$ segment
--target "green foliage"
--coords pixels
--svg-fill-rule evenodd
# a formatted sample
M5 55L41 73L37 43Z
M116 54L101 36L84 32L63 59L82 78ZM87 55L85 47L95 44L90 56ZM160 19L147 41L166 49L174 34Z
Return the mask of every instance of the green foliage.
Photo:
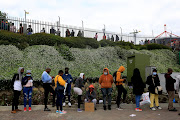
M63 44L62 44L58 46L56 44L55 46L56 50L59 51L60 55L61 53L61 57L62 55L64 59L70 61L76 60L75 59L75 58L72 54L72 53L67 45Z
M171 49L168 47L160 44L156 44L152 43L154 44L147 44L146 46L148 51L149 50L162 49Z

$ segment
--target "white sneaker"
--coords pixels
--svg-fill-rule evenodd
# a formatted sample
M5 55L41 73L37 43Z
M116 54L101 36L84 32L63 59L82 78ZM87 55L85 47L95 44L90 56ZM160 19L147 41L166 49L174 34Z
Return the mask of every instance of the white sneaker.
M66 105L65 101L63 104L63 107L67 106Z
M155 111L157 110L153 107L149 109L153 110L151 111Z
M161 110L163 109L159 106L158 105L157 109Z
M123 110L120 106L119 108L115 108L118 110Z
M71 103L69 101L68 106L71 107Z

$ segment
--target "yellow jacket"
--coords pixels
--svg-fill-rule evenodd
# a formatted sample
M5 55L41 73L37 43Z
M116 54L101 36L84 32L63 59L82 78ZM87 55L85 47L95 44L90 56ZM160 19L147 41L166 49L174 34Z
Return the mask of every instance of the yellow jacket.
M122 85L124 80L123 78L122 80L121 73L122 72L125 70L125 67L121 66L120 67L117 72L116 75L116 81L117 81L116 85Z
M60 85L65 86L66 83L64 79L63 81L63 78L59 75L57 75L54 80L55 84L55 89L57 86L57 81L58 81Z

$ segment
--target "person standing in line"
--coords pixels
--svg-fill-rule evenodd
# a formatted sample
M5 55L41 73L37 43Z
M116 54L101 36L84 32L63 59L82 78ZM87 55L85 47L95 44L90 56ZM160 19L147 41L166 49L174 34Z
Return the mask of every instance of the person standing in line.
M50 34L51 34L55 35L56 31L53 27L53 25L50 30Z
M23 34L23 27L21 22L20 24L19 33L22 34Z
M64 87L66 83L66 82L67 81L63 80L62 75L63 75L63 71L61 69L58 73L58 74L55 78L54 80L55 84L55 91L57 96L56 105L57 108L56 113L64 114L68 113L67 112L63 110L62 101L63 101L64 93L64 88L66 87ZM60 106L60 111L59 109Z
M23 79L22 81L23 87L24 101L24 112L26 112L27 111L26 106L27 102L27 98L28 98L29 104L29 111L31 111L31 103L32 99L31 101L32 95L32 91L33 83L33 79L31 75L31 71L29 70L27 70L26 75Z
M142 109L140 109L140 100L142 95L144 91L145 85L143 82L140 72L138 68L135 68L133 74L132 78L131 76L131 80L133 87L133 94L135 94L135 96L136 106L135 111L142 111Z
M115 76L115 83L118 91L117 102L116 100L117 105L117 109L119 110L123 110L122 109L120 106L121 96L123 92L123 103L125 103L127 92L125 88L123 87L123 83L125 80L126 79L122 79L121 73L122 74L124 70L125 72L125 67L121 66L120 66L117 72L114 72L116 73L112 76Z
M13 22L11 26L10 24L10 30L11 32L16 33L16 25L15 27Z
M155 68L153 71L153 74L147 77L146 85L147 83L149 85L148 89L150 93L150 98L151 104L150 105L150 109L154 111L156 110L156 108L161 110L162 109L159 105L159 97L158 99L159 95L155 93L155 88L158 86L160 86L160 82L159 77L157 74L157 70ZM156 107L155 109L154 105L154 101L155 101Z
M12 81L12 86L14 94L12 104L12 109L11 113L16 113L18 111L23 111L19 109L18 110L19 99L20 93L21 95L22 85L22 81L23 77L24 69L23 67L19 67L18 72L17 74L14 74Z
M111 95L112 91L113 77L110 73L109 75L109 71L108 68L104 68L103 73L100 77L99 80L99 84L101 85L101 89L103 96L103 106L105 111L106 109L106 96L108 96L108 110L111 110Z
M112 34L111 39L111 41L114 42L114 36Z
M56 31L56 35L61 37L61 31L59 29Z
M52 77L49 75L51 71L51 69L50 68L46 68L46 72L45 70L42 74L42 79L44 91L44 104L45 106L44 111L51 111L47 106L48 99L48 95L50 91L53 95L53 102L52 107L56 106L55 105L55 96L56 94L54 90L51 86L53 77Z
M29 27L27 30L27 35L32 35L33 30L32 29L30 24Z
M83 90L82 92L82 87L84 87L83 82L83 81L85 78L85 77L84 73L80 73L80 76L77 80L76 78L74 89L75 94L79 95L78 96L78 107L77 112L82 112L81 108L80 110L81 98L82 94Z
M44 33L45 33L45 28L44 28L39 32Z
M66 67L65 70L65 74L62 75L64 76L62 76L65 81L66 79L67 87L66 88L64 97L63 102L63 106L67 105L66 104L65 102L66 98L66 93L68 97L68 106L71 107L71 97L70 99L71 95L71 83L73 82L73 78L72 77L70 73L69 75L69 68Z
M74 37L75 32L73 31L75 30L72 30L71 35L71 37Z
M97 100L96 99L96 94L94 90L94 86L92 84L91 86L90 84L89 89L86 93L85 102L90 102L88 103L93 102L94 104L94 109L97 110L96 107Z
M96 33L94 38L97 40L98 38L98 34Z
M165 74L166 84L166 88L168 95L169 100L168 109L170 111L177 111L177 109L173 107L173 99L175 98L175 94L174 83L176 83L176 80L171 77L171 75L173 71L171 68L168 68L168 73Z

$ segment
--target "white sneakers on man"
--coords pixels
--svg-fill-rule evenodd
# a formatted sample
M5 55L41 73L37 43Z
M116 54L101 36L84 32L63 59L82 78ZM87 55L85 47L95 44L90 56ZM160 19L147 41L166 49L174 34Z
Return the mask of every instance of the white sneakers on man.
M66 105L65 101L63 104L63 107L67 106Z
M71 103L69 101L68 106L71 107Z

